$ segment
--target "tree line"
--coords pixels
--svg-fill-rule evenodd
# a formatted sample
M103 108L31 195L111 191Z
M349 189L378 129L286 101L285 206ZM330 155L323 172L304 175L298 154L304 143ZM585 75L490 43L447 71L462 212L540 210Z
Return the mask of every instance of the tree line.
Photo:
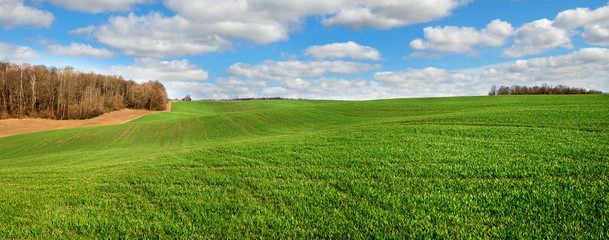
M29 117L34 118L65 119L88 119L108 112L126 108L156 110L164 110L168 101L165 88L159 81L150 81L139 84L131 80L125 80L119 76L109 76L92 73L85 73L77 71L70 67L63 68L47 67L43 65L19 65L6 62L0 62L0 119Z
M558 85L554 87L545 84L541 86L536 86L530 87L524 86L514 85L510 87L502 86L498 88L494 85L490 88L489 95L537 95L560 94L603 94L603 91L593 90L587 90L583 88L573 88L562 85Z

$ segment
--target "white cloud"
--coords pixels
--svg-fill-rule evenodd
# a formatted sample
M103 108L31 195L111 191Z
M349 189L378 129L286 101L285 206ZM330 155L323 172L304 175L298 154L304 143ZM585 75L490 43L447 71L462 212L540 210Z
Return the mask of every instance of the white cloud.
M448 70L431 67L421 69L411 69L407 71L393 72L378 72L372 77L375 80L394 87L411 88L415 88L425 86L430 86L457 81L471 81L473 76L464 73L448 71Z
M376 61L381 60L381 55L376 49L369 47L360 45L354 42L350 41L345 43L337 43L329 44L321 46L312 46L308 48L305 52L306 55L309 55L318 60L327 59L336 59L349 58L359 60L371 60Z
M338 78L321 78L310 80L309 81L296 78L296 79L283 81L280 86L272 87L267 87L261 90L261 94L268 97L279 96L290 98L328 99L346 99L350 100L359 99L373 99L381 97L380 92L370 81L360 80L350 80Z
M587 26L585 27L585 31L583 34L584 39L589 43L596 45L605 46L609 46L609 26L607 27L596 24L594 25Z
M425 52L419 51L421 52L415 52L409 55L403 57L402 59L418 59L416 58L431 60L435 59L437 60L442 59L442 56L438 54L436 54Z
M69 30L69 34L78 36L79 35L85 35L90 36L95 29L96 29L94 25L88 25L90 26L80 28L70 31Z
M386 29L416 23L425 22L448 16L453 9L471 1L468 0L403 0L387 1L365 0L294 0L290 1L270 0L261 0L255 1L243 0L216 1L212 0L167 0L165 5L186 18L200 22L229 22L247 24L266 24L282 28L286 32L289 23L299 23L307 16L329 16L323 20L323 24L335 26L346 26L357 29L368 28Z
M223 89L211 83L204 82L184 81L172 81L168 82L163 82L164 86L166 87L169 98L176 98L180 99L186 95L190 95L194 99L229 99L230 95Z
M17 46L0 42L0 60L8 59L11 62L20 64L28 62L33 59L40 57L40 54L32 48L25 46Z
M547 19L541 19L524 25L516 30L514 45L510 48L504 49L503 56L516 58L543 53L548 50L560 47L570 49L573 47L570 34L579 34L575 29L582 27L584 30L582 36L588 43L603 46L609 46L609 6L604 6L592 11L588 8L579 8L567 10L559 13L553 22Z
M458 53L473 53L474 51L473 47L478 46L486 46L499 47L504 45L507 38L513 35L514 30L510 23L496 19L491 22L483 29L479 31L470 27L461 27L447 26L443 28L437 27L426 27L424 30L425 41L421 39L416 39L410 42L411 48L418 50L429 50L441 52Z
M365 89L368 83L364 80L349 80L327 76L329 75L345 75L359 73L381 68L381 65L355 62L335 61L272 61L268 60L256 65L241 63L234 64L226 70L229 77L214 79L213 83L202 83L198 85L204 89L195 88L191 89L181 88L181 95L189 94L198 99L223 98L268 97L313 98L334 99L360 99L378 96ZM184 86L193 86L190 84L181 83L176 85Z
M536 21L526 24L516 30L515 37L515 42L513 46L503 51L503 55L507 57L517 58L525 56L543 53L547 50L561 47L569 49L572 48L571 40L567 30L553 26L551 21L547 19L541 19Z
M236 38L259 44L266 44L289 39L289 34L299 28L306 17L317 16L324 18L323 23L327 25L357 28L379 28L383 29L403 26L409 24L424 22L447 16L455 8L470 1L468 0L407 0L385 1L359 0L298 0L290 1L268 0L232 0L226 1L204 0L165 0L165 5L176 14L170 17L157 13L140 16L133 15L109 17L108 23L96 27L77 29L71 32L78 34L91 33L97 40L113 48L121 49L127 56L165 58L221 51L231 47ZM345 18L349 11L360 11L362 8L369 13L365 19Z
M584 27L584 31L583 36L586 41L591 44L603 46L609 46L609 6L604 6L595 10L591 10L587 8L578 8L564 11L558 14L553 24L558 27L571 29L580 27Z
M346 26L355 29L369 28L382 29L387 29L396 27L400 27L411 24L425 22L445 17L451 14L452 10L459 6L466 4L471 1L447 0L410 0L380 1L369 0L365 1L351 1L349 5L340 9L329 17L323 20L322 23L329 26Z
M609 49L603 48L586 48L569 54L555 57L536 58L527 60L519 60L509 63L493 66L484 66L476 69L448 70L436 68L414 69L395 72L378 72L372 78L382 86L389 87L389 91L377 88L382 98L393 97L459 96L468 95L486 95L491 85L503 86L520 85L534 86L546 83L552 85L566 85L572 87L581 87L609 92Z
M122 76L126 79L132 79L138 81L158 80L164 83L175 81L204 81L208 79L208 72L201 69L187 60L162 61L157 59L147 58L140 58L136 59L133 65L127 66L120 65L118 66L114 66L104 69L94 69L94 72L111 75L118 75Z
M582 87L604 91L609 91L609 83L605 80L609 78L609 48L586 48L564 56L518 60L511 63L482 67L475 69L449 70L431 67L422 69L410 69L403 71L375 73L372 80L357 79L353 80L319 75L329 71L321 71L312 77L297 76L309 68L317 67L292 67L289 75L280 68L287 65L270 61L255 65L234 64L245 71L229 72L230 77L216 79L212 82L201 82L173 81L166 84L171 96L182 97L188 93L196 99L222 99L248 97L278 97L324 99L349 99L354 100L388 98L486 95L491 85L510 86L515 84L533 86L545 83L553 85L561 84L573 87ZM306 61L295 65L306 65Z
M0 24L10 29L18 26L27 25L35 27L50 27L52 23L55 19L52 13L27 6L23 5L23 0L0 0Z
M90 45L76 43L72 42L69 46L53 45L48 46L48 49L51 53L59 55L65 55L75 57L84 57L105 58L109 58L113 57L117 54L104 48L95 48Z
M167 7L171 9L179 15L193 24L202 25L202 30L206 32L211 32L220 36L244 39L257 43L262 44L288 39L288 33L294 29L306 16L325 14L332 12L339 8L344 4L350 2L345 0L335 0L331 1L323 0L298 0L290 1L268 0L229 0L225 1L205 0L167 0L165 3Z
M152 13L142 16L133 15L111 17L107 23L95 28L93 35L97 40L111 47L121 49L126 55L165 58L222 51L231 47L234 39L242 39L260 44L265 44L288 39L288 34L307 14L319 14L331 9L339 7L339 3L334 3L330 1L292 1L288 2L267 0L261 1L233 0L229 1L195 0L166 0L165 5L177 15L168 17L158 13Z
M283 81L278 85L262 85L246 80L242 80L231 78L222 78L216 79L213 83L201 82L171 82L166 85L169 96L179 97L188 94L197 99L225 99L255 97L272 97L297 98L320 99L340 99L345 100L368 99L378 99L384 96L381 89L373 82L362 80L349 80L338 78L327 78L323 77L318 79L305 80L298 78Z
M480 77L483 82L503 83L508 85L517 84L538 85L543 83L554 84L566 84L573 87L599 88L600 89L609 90L609 82L605 80L609 79L609 49L603 48L585 48L565 55L554 57L537 58L526 60L519 60L511 64L501 67L491 68L481 73Z
M555 26L563 28L575 28L585 26L592 24L597 24L601 23L605 24L609 24L609 6L604 6L592 11L588 8L579 8L567 10L559 13L555 19L554 24Z
M148 15L139 17L131 14L125 17L121 16L111 17L107 24L97 27L92 35L100 42L114 48L121 49L124 54L137 57L141 56L159 58L166 58L187 55L196 55L202 53L213 52L228 48L231 44L230 40L226 38L205 29L205 25L200 25L194 24L179 16L169 17L165 17L158 13L152 13Z
M381 66L377 64L371 64L355 62L337 61L265 61L258 65L254 65L241 63L232 64L226 72L232 76L241 76L247 79L274 81L280 81L286 79L291 79L305 77L317 77L329 74L352 74L361 73L380 68Z
M392 72L379 72L373 75L373 79L382 85L391 88L390 92L392 96L399 96L420 97L444 95L444 96L459 95L467 95L472 93L471 89L474 79L472 75L467 73L456 71L450 71L443 69L429 67L424 69L411 69L406 71Z
M149 3L153 0L89 0L85 1L81 0L46 0L56 5L64 8L69 10L73 10L90 13L98 13L106 11L126 11L130 10L132 5Z

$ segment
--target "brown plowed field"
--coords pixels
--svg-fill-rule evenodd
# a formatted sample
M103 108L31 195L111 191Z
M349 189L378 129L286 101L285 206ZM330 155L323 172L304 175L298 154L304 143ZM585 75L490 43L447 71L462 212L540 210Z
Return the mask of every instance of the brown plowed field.
M17 134L42 131L60 129L96 126L116 124L122 124L150 114L160 113L162 111L153 111L141 110L126 109L103 114L95 118L84 120L61 120L39 119L10 119L0 120L0 137L3 137ZM171 105L169 102L168 107L169 112Z

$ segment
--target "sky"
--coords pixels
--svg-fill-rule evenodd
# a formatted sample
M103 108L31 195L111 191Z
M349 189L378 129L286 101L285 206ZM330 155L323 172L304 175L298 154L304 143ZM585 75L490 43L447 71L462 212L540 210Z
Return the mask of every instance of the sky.
M492 86L535 85L565 85L609 92L609 0L304 0L0 0L0 60L21 64L46 65L60 68L73 67L79 71L121 76L138 82L157 80L164 84L170 98L182 98L189 94L193 99L227 99L257 97L356 100L400 98L486 95Z

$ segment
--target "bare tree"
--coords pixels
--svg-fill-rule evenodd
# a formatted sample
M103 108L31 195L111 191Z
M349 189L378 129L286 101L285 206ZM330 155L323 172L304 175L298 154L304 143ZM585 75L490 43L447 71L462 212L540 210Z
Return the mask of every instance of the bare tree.
M76 71L69 66L63 69L49 68L40 65L36 66L11 64L7 62L0 62L0 119L4 118L41 117L60 119L90 118L107 112L121 109L126 107L133 108L143 108L153 110L164 110L168 100L166 91L163 85L157 81L151 81L140 84L130 80L128 81L119 76L105 76L92 73L84 73Z
M31 107L32 111L35 111L36 97L36 89L35 91L36 83L36 75L35 73L30 76L31 89L32 91L32 96Z
M492 85L488 95L497 95L497 89L496 85Z
M603 94L603 91L593 90L587 90L583 88L572 88L562 85L558 85L554 87L548 86L546 83L541 86L537 86L531 87L515 85L511 86L513 87L502 86L496 91L496 95L528 95L551 94ZM490 93L495 91L495 86L493 85L488 95L494 95Z

